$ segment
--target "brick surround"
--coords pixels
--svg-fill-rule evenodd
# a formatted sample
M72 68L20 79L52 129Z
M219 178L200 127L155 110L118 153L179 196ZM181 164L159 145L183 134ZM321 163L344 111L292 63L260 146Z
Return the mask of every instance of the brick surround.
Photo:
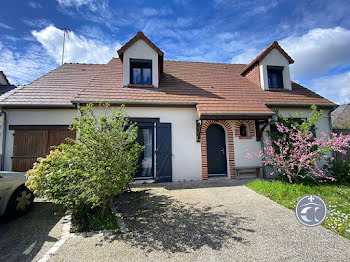
M253 121L247 120L238 120L240 121L236 121L235 126L235 137L239 137L239 139L251 139L255 136L255 132L254 125ZM240 136L240 126L243 124L247 126L248 136Z
M233 135L233 129L232 127L227 121L223 120L206 120L202 126L201 133L201 147L202 169L202 180L208 180L208 171L207 150L207 144L206 131L208 127L212 124L219 124L223 126L225 130L228 148L229 170L230 177L231 179L235 179L236 178L235 171L234 148Z
M245 75L245 77L253 83L259 86L260 88L261 84L260 77L260 71L259 64L258 62L255 66L248 70L248 71Z

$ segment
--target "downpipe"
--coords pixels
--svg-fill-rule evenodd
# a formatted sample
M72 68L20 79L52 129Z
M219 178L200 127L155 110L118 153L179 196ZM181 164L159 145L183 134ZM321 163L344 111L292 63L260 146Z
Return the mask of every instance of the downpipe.
M4 108L0 107L0 111L2 116L2 146L1 163L1 171L4 171L5 169L5 157L6 139L6 135L7 117L7 113L2 109Z

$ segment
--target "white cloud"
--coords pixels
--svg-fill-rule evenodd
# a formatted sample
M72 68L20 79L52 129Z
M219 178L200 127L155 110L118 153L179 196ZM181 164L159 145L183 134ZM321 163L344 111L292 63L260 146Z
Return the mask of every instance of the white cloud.
M146 16L154 16L158 14L158 11L156 9L147 7L142 9L142 13Z
M13 28L10 26L4 23L0 22L0 28L3 28L8 30L12 30Z
M43 18L35 18L33 19L22 19L23 23L25 24L29 27L37 28L41 28L46 27L52 23L48 20Z
M122 46L118 43L114 43L109 45L97 40L86 39L85 37L76 35L74 32L70 32L69 37L70 38L66 38L65 47L65 56L64 61L67 62L92 63L104 63L108 62L111 58L117 56L117 50ZM50 56L54 58L57 63L61 63L62 53L63 31L51 25L40 31L32 31L33 36L38 40L47 51Z
M243 64L247 64L251 62L259 53L259 51L255 48L249 48L247 49L246 49L241 53L240 54L233 57L231 61L231 63Z
M30 7L35 9L38 8L42 8L42 5L40 3L32 1L31 0L28 4Z
M343 64L350 62L350 53L349 49L350 43L350 30L340 27L333 28L328 28L324 29L318 28L310 30L308 33L300 36L291 36L284 39L279 42L282 47L296 62L291 67L292 76L296 77L296 78L308 75L328 73L333 68Z
M99 11L99 9L108 7L108 0L57 0L60 6L67 7L74 7L78 9L81 7L85 6L91 10L92 11Z
M15 52L6 47L0 43L0 67L4 72L12 84L27 84L37 78L51 70L56 67L56 63L51 59L43 54L43 50L40 46L36 45L29 46L24 53Z
M319 77L320 78L315 78L310 81L308 86L322 96L334 102L339 104L350 103L350 71L344 73L335 75Z
M292 57L295 62L290 68L293 79L305 76L324 74L328 72L335 67L350 63L350 54L349 50L350 42L350 30L340 27L336 27L334 28L321 29L319 28L313 29L301 36L290 36L279 41L279 43L286 52ZM263 49L258 50L256 47L251 47L244 50L239 54L232 58L231 63L248 63L258 55Z

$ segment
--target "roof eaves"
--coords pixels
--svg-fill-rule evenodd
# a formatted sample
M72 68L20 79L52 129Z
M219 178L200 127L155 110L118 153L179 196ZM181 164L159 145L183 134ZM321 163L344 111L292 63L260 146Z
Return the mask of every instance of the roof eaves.
M197 103L193 102L155 102L135 101L104 101L84 100L72 100L71 103L74 104L86 104L93 103L91 104L100 103L104 103L122 105L120 104L129 105L146 105L165 106L193 106L193 107L197 105Z
M301 104L283 103L266 103L264 104L268 107L278 106L279 107L306 107L310 108L313 104ZM339 106L335 104L334 104L316 104L315 105L320 108L335 108Z

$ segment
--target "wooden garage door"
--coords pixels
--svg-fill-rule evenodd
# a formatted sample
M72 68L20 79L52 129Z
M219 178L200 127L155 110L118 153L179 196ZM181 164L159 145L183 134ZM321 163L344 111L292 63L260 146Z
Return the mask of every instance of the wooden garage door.
M68 130L68 128L54 129L37 129L37 130L33 128L32 130L15 130L14 137L14 142L12 162L12 170L24 172L32 168L33 164L38 157L43 157L49 154L51 146L60 144L66 142L65 139L68 137L75 138L75 131Z

